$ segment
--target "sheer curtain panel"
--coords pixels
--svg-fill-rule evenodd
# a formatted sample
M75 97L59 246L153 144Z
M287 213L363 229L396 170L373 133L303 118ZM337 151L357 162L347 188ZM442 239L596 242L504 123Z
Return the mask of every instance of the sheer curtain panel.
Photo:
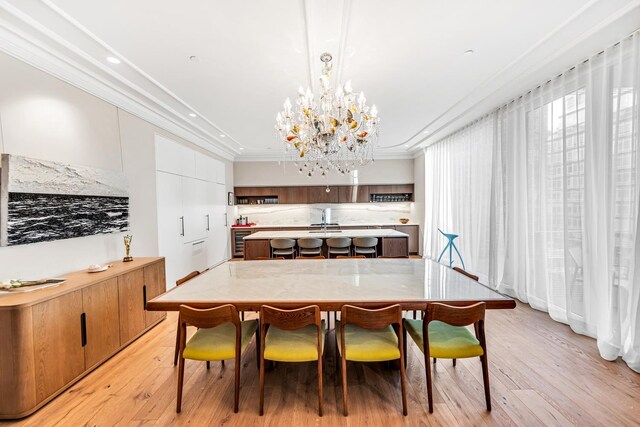
M425 156L425 254L434 259L445 243L437 233L437 227L460 234L459 246L468 268L493 287L550 314L553 319L569 324L576 332L595 337L602 357L613 360L621 356L632 369L640 372L640 237L639 229L640 169L638 165L640 66L640 33L636 33L618 44L426 149Z

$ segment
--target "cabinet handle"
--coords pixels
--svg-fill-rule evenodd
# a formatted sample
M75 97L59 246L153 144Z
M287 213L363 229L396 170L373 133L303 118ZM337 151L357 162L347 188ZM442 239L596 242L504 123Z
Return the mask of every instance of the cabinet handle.
M180 217L181 225L181 231L180 235L183 236L185 235L184 222L184 216L182 216Z
M225 220L224 226L227 227L228 225L228 218L227 213L224 214Z
M86 313L82 312L80 317L81 327L81 341L82 347L85 347L87 343L86 328Z
M210 231L210 216L208 213L206 216L207 220L207 224L206 231Z
M146 285L143 285L143 309L146 310L147 294L147 292Z
M202 241L200 241L192 243L192 245L195 245L193 246L201 244L205 242L203 239Z

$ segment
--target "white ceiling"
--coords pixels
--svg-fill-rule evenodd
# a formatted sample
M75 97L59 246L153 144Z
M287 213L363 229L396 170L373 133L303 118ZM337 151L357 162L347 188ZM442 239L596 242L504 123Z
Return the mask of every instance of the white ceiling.
M285 97L294 97L297 87L315 82L320 68L319 54L327 50L334 55L334 75L341 81L352 79L355 90L364 90L369 102L377 105L381 116L380 157L410 157L417 150L499 104L562 71L640 27L640 1L620 0L431 0L406 0L398 3L386 0L254 0L238 1L112 0L99 2L82 0L0 0L0 27L19 24L40 40L47 36L59 51L57 56L68 55L95 78L130 95L186 133L191 132L206 146L240 160L281 158L281 146L274 133L274 119ZM111 54L124 60L120 65L109 64L104 59ZM469 48L476 52L471 56L463 55ZM189 61L191 55L197 55L198 61ZM198 117L187 116L192 110Z

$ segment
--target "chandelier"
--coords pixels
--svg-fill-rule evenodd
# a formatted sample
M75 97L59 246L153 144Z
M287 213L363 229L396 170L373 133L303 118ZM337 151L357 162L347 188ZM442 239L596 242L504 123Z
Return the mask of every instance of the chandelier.
M323 53L320 58L323 64L318 97L316 98L310 88L299 88L295 108L288 97L284 103L284 110L276 115L276 127L278 136L284 143L286 151L296 163L300 173L305 173L310 177L317 173L325 176L331 169L343 174L349 173L359 167L373 162L373 150L377 142L379 118L375 104L370 109L366 104L366 99L363 92L354 93L350 80L334 89L330 83L332 54Z

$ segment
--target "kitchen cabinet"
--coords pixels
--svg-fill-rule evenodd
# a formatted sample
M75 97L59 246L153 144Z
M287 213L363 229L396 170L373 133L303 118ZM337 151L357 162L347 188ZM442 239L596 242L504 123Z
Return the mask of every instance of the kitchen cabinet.
M380 202L403 201L413 201L414 184L400 184L398 185L351 185L329 186L330 192L326 192L327 186L297 186L275 187L234 187L237 205L274 204L302 204L325 203L367 203L373 201Z
M159 322L166 316L163 312L146 313L144 309L144 288L148 284L149 295L158 295L164 291L164 260L160 258L137 258L130 262L115 261L107 271L93 274L83 271L60 275L66 278L66 282L57 286L32 292L12 293L0 298L0 341L3 347L0 353L0 419L15 419L27 416L52 399Z
M309 203L308 192L308 187L304 186L294 186L290 187L280 187L278 190L278 204L305 204Z
M356 185L352 186L339 186L339 203L365 203L369 202L369 186L365 185Z
M166 162L167 153L175 153L189 150L193 159L193 175L180 175L188 169L174 167L170 172L158 169L156 173L156 182L158 229L158 245L160 254L166 257L166 277L170 287L175 286L175 281L195 270L202 271L227 259L228 233L226 223L227 194L224 183L225 175L225 163L179 145L160 137L156 147L157 168L171 169L162 165Z
M408 248L410 254L418 254L419 250L419 226L414 224L415 225L399 225L395 226L395 230L405 233L409 235L408 241L409 243L409 250Z
M308 203L339 203L339 188L336 186L311 186L307 187L308 195ZM327 187L331 191L327 192Z

